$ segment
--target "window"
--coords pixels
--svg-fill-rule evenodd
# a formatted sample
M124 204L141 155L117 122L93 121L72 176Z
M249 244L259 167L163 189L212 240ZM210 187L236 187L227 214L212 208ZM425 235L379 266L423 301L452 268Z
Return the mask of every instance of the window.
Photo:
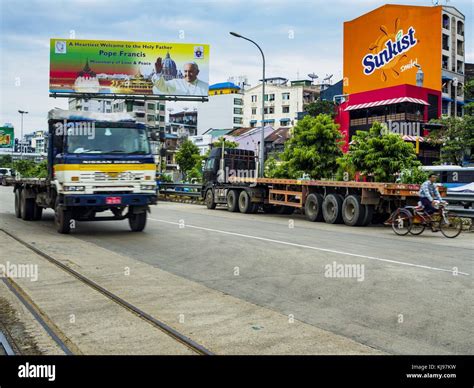
M148 103L147 105L147 109L151 110L155 110L155 104L151 103Z
M449 36L445 34L443 34L442 37L442 48L445 50L449 51Z
M265 101L274 101L275 99L275 95L273 94L265 94Z
M234 114L239 114L239 115L243 114L243 112L242 108L234 108Z
M165 122L165 116L160 115L159 117L159 121L161 122Z
M457 40L457 54L461 56L465 55L464 54L464 42L460 40Z
M90 109L88 107L84 107L83 109L84 111L88 111Z
M289 113L290 111L290 107L288 106L282 106L282 113Z
M243 100L239 98L234 98L234 105L237 105L242 106L243 104ZM252 102L255 102L256 102L256 96L252 96ZM253 99L253 97L255 97L255 101Z
M106 109L106 113L110 113L113 111L110 109Z
M251 98L251 102L257 102L257 95L252 95Z
M461 74L464 74L464 71L463 62L458 60L457 63L457 72Z
M251 108L251 113L252 115L256 115L257 113L257 109L258 108L255 107Z
M233 119L233 123L236 124L242 124L242 118L238 117L234 117Z
M290 98L290 93L282 93L282 100L284 101L288 101Z
M442 67L447 70L448 70L449 66L449 60L448 56L443 55L442 58Z
M165 105L163 104L159 104L159 109L160 111L164 111L165 109Z
M155 121L155 116L153 115L147 115L147 121L150 122Z
M464 23L462 21L458 21L457 24L457 34L463 36L464 36Z
M264 112L266 114L274 114L275 112L275 108L273 107L265 107Z
M445 14L444 14L442 18L442 20L443 28L448 29L450 28L449 16Z

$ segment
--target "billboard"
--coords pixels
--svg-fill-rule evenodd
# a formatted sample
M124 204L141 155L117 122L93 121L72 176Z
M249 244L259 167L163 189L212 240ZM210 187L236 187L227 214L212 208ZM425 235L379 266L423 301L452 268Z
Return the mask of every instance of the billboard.
M13 148L14 146L14 128L12 127L0 127L0 148Z
M209 46L204 44L174 43L160 43L117 41L50 39L50 80L49 89L51 93L82 93L105 94L184 96L207 96L209 83Z
M424 75L423 87L441 91L441 34L442 22L440 6L433 7L390 5L385 5L356 19L344 23L344 93L349 94L379 89L404 84L416 85L416 74L420 65Z

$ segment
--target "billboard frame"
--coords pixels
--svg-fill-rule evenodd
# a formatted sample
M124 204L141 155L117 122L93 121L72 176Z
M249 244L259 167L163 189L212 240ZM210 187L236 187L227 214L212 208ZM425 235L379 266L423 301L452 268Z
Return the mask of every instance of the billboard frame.
M55 98L70 98L87 100L102 99L109 99L113 100L117 99L126 100L160 100L178 102L182 101L184 102L189 101L208 102L209 99L208 96L176 96L158 95L116 94L109 93L105 94L91 93L50 93L48 97Z

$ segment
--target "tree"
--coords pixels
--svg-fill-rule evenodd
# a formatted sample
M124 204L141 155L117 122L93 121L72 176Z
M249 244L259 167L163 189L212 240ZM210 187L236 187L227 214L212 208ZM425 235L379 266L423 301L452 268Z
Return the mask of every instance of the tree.
M195 166L198 160L201 160L199 149L196 145L189 140L185 140L181 145L176 155L176 161L179 166L181 171L183 174L183 179L187 181L188 174Z
M322 100L318 100L316 101L311 103L307 105L305 110L309 115L313 117L317 117L320 114L326 114L332 117L336 116L335 115L335 104L331 101Z
M394 182L397 175L404 169L409 169L422 165L417 159L413 144L405 142L398 134L386 133L380 123L375 123L369 131L357 131L352 138L352 144L350 145L349 152L338 160L339 164L342 168L349 166L364 175L373 177L376 182Z
M220 137L218 140L212 143L212 148L220 148L222 147L222 143L224 140L224 148L230 148L234 149L238 147L239 144L238 143L233 141L227 140L223 137Z
M0 167L8 168L12 168L13 161L11 155L4 155L0 157Z
M298 179L308 174L312 179L331 178L337 169L337 158L342 155L340 144L342 137L337 126L329 115L321 114L316 117L306 116L296 124L293 135L286 143L284 151L279 156L282 163L274 163L270 161L266 164L272 168L272 173L277 177L282 177Z
M13 163L13 169L22 177L27 178L25 177L38 178L47 178L47 160L44 160L39 163L35 163L34 161L30 160L19 160Z
M465 110L465 114L472 115L474 115L474 79L472 80L471 80L465 84L465 99L467 103L464 108Z
M462 165L466 154L468 154L474 145L474 116L466 115L463 117L443 117L438 120L431 121L442 125L438 129L432 130L428 138L430 142L440 145L440 159L442 163L457 165Z

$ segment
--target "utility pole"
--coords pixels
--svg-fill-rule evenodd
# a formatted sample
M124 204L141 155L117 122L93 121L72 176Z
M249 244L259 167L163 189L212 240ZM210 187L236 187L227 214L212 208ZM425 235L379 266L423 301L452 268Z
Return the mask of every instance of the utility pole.
M22 142L23 138L23 115L28 113L27 111L19 110L18 111L21 115L21 135L19 143L20 147L20 160L24 159L23 158L23 146Z

